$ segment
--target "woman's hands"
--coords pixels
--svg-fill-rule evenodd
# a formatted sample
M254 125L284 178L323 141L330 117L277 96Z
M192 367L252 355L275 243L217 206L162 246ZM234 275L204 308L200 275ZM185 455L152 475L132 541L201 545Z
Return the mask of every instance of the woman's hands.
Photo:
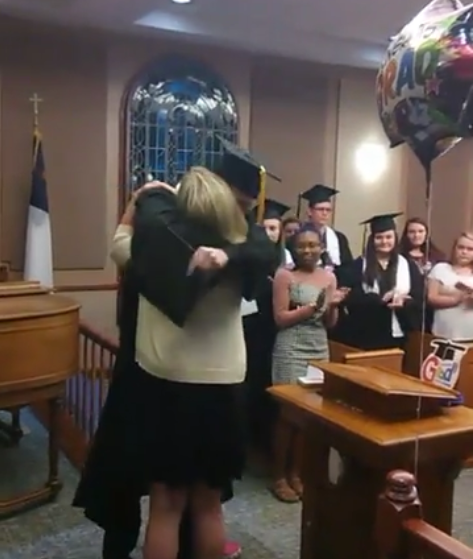
M473 289L469 286L461 282L457 282L455 286L455 300L458 305L464 304L470 307L473 306Z
M391 290L384 294L382 301L387 304L388 307L393 309L400 308L404 306L405 302L412 298L408 294L400 293L394 290Z
M150 189L161 188L165 189L173 193L176 193L176 189L168 184L160 181L150 181L139 188L132 193L132 201L135 202L139 195L146 190Z
M346 287L340 287L334 291L330 299L329 304L332 306L337 306L341 304L345 299L349 293L350 293L351 289Z
M140 194L146 190L150 189L159 188L163 188L174 193L177 191L174 188L167 184L160 181L152 181L147 183L132 193L130 200L121 219L120 224L130 226L132 227L135 213L135 207L136 201Z
M223 269L227 265L229 258L226 252L220 249L208 247L199 247L194 253L189 264L188 271L188 275L191 275L197 269L206 271Z

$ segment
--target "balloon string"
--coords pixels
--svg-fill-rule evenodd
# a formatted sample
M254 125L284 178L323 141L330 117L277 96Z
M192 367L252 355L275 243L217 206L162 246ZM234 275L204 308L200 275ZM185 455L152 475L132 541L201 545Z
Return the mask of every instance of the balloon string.
M429 259L431 252L431 240L432 202L432 169L430 163L425 166L426 194L426 208L427 212L426 219L428 233L426 241L425 258ZM427 305L427 278L424 274L424 290L422 302L422 318L419 355L419 375L422 368L424 357L424 345L426 333ZM419 436L417 436L415 441L414 464L414 475L418 478L419 454ZM417 403L417 420L421 418L422 397L419 395Z

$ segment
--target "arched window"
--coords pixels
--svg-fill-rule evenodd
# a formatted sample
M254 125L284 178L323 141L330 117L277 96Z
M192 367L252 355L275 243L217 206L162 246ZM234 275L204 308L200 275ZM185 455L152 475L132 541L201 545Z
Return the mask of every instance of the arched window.
M159 61L140 78L128 97L126 121L127 125L126 182L127 193L150 179L162 180L174 185L179 181L183 173L192 165L212 166L219 153L219 145L215 140L216 134L236 143L238 134L238 117L235 99L229 89L222 80L203 65L184 59L172 58Z

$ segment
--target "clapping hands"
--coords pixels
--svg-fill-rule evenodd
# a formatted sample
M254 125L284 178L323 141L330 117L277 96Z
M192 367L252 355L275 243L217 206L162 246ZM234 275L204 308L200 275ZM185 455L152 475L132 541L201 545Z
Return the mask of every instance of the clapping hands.
M330 298L329 304L333 306L337 306L341 304L345 299L349 293L351 289L346 287L342 287L335 290Z
M408 294L401 293L394 291L396 290L392 290L384 294L382 298L383 302L385 302L389 308L400 308L404 306L405 302L411 298Z

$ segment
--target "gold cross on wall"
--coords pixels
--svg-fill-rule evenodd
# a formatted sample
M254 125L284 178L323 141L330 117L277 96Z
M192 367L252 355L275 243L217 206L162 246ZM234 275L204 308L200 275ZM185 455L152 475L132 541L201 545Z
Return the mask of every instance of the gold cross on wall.
M41 99L35 92L32 97L28 100L33 104L34 118L34 122L36 126L38 124L39 110L39 106L42 101L43 103L43 99Z

